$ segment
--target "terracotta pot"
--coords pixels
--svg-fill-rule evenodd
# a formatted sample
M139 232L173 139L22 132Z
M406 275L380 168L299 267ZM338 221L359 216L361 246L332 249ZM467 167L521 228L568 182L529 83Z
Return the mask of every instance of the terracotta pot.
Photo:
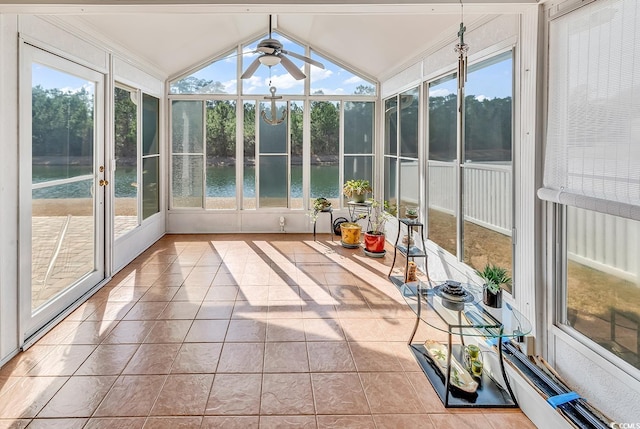
M377 234L370 232L366 232L364 235L364 241L366 250L370 252L380 253L384 251L385 243L385 234Z
M360 242L361 228L360 224L349 222L345 222L340 224L341 234L341 243L343 247L352 248L359 247Z

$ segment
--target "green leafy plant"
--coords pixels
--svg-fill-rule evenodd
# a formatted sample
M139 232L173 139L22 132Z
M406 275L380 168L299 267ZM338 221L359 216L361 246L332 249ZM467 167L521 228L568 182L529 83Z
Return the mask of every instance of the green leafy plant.
M326 210L330 208L332 203L323 197L319 197L314 200L312 207L306 215L309 216L312 223L316 222L318 217L319 213Z
M482 270L476 270L476 274L478 274L483 280L488 291L496 295L501 289L501 284L509 285L511 284L511 280L506 269L495 265L487 263Z
M345 182L343 186L343 194L349 198L355 195L363 195L372 192L373 190L368 180L360 179L352 179Z
M371 210L369 219L371 224L371 230L366 232L375 235L383 235L385 230L386 223L392 216L386 209L388 206L388 202L386 201L382 204L375 200L370 199L371 205Z

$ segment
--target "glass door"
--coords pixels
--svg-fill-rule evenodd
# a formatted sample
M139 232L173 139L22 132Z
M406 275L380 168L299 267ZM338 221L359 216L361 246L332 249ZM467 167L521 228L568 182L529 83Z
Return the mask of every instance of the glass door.
M24 44L21 77L21 166L20 174L21 264L21 318L23 335L27 338L49 322L104 278L104 187L108 185L104 171L102 130L103 78L101 74Z

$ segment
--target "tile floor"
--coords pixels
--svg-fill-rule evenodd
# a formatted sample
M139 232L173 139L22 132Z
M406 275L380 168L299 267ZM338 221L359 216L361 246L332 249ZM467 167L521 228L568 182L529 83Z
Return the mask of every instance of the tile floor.
M444 408L405 345L415 318L386 276L391 259L368 259L360 249L344 249L324 235L315 243L310 235L172 235L164 237L112 279L109 283L38 342L0 369L0 428L290 428L448 428L471 427L501 429L535 427L519 410L453 410ZM421 328L417 335L426 338L430 333Z

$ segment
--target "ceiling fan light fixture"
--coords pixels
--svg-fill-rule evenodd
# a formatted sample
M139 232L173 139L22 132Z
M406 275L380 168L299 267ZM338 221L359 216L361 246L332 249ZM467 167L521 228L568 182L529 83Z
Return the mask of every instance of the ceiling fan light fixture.
M281 60L279 56L273 55L269 55L265 54L261 56L260 55L259 60L262 65L269 66L269 67L274 66L280 63Z

